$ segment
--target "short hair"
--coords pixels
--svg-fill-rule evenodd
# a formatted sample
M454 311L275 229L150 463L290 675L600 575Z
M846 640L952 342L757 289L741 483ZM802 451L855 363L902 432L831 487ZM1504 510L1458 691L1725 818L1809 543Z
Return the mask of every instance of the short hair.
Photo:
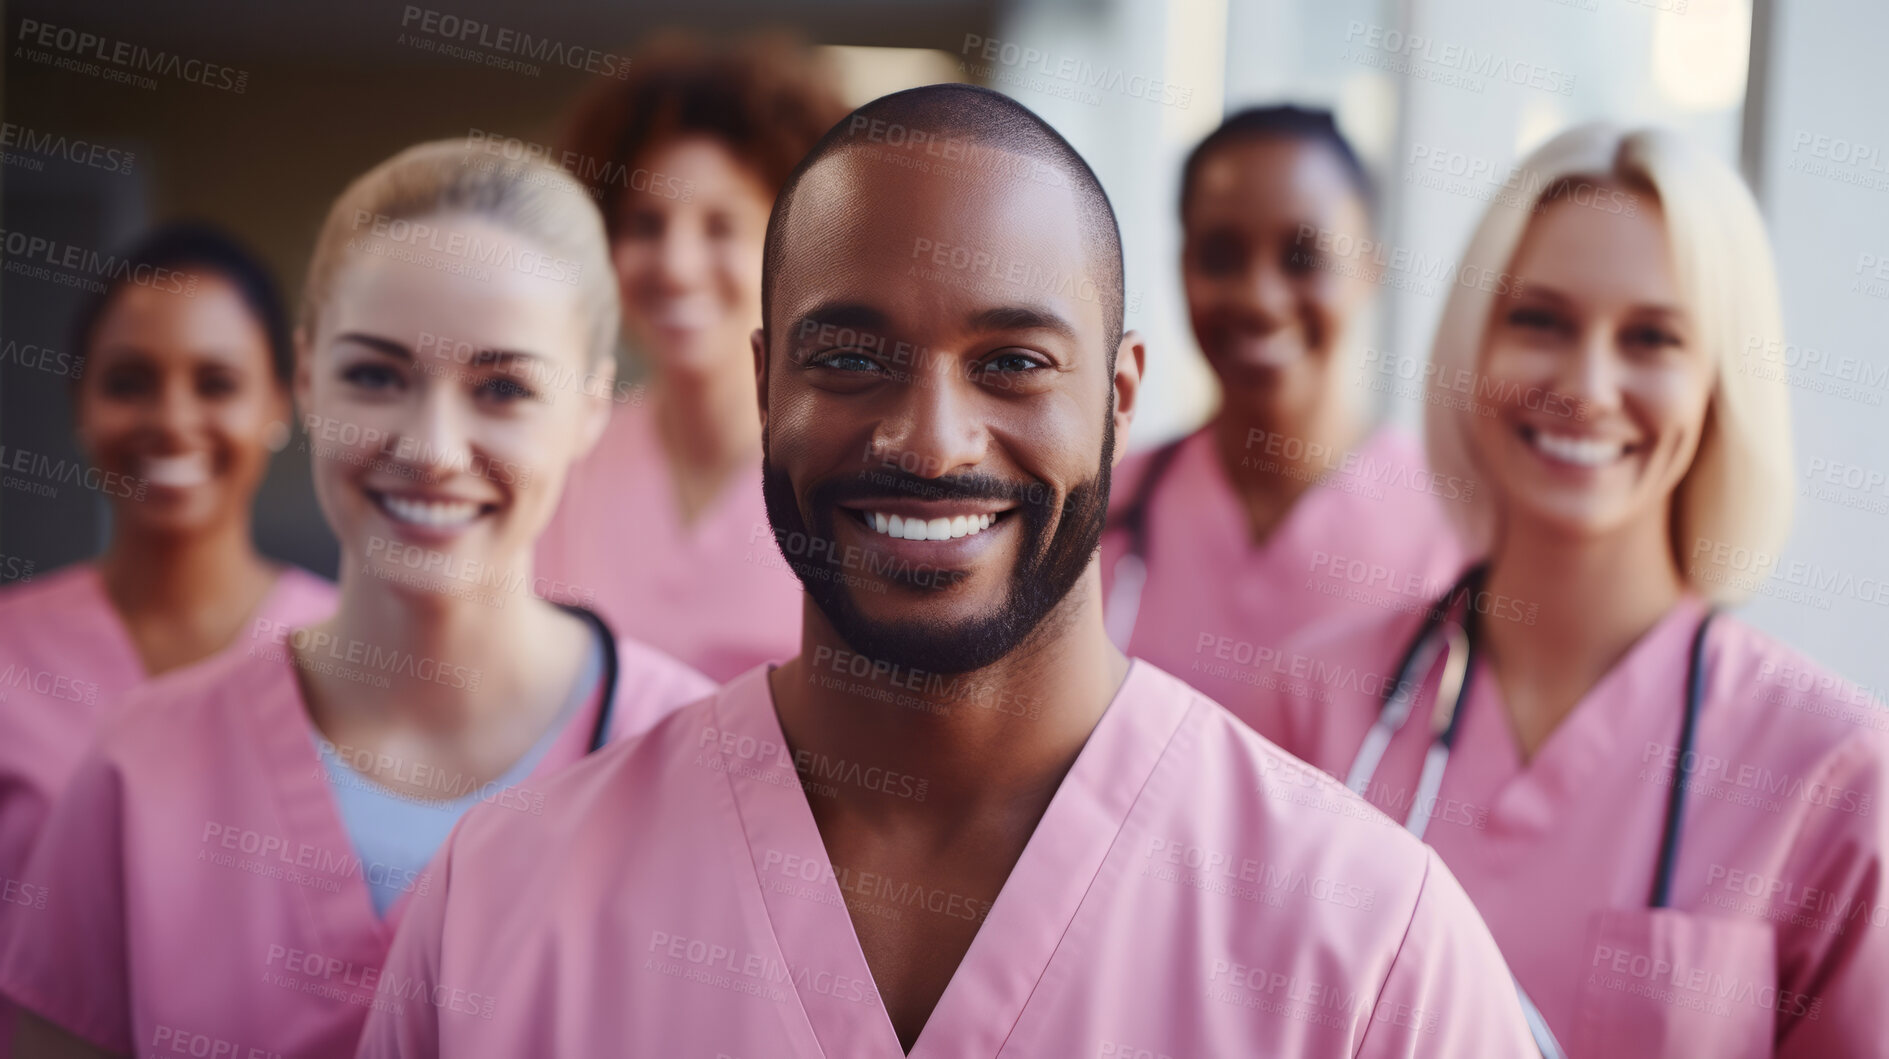
M579 174L597 200L610 237L620 235L625 214L621 180L609 179L663 141L699 134L715 139L775 194L811 146L847 111L832 73L798 38L778 33L717 45L680 31L656 36L636 53L624 80L604 79L579 99L568 120L561 142L563 157L578 160Z
M1339 130L1330 110L1286 105L1245 108L1229 116L1191 150L1183 166L1179 197L1179 210L1184 220L1200 169L1214 152L1237 143L1265 139L1286 139L1324 146L1332 152L1369 214L1375 206L1375 191L1368 172L1350 143Z
M799 184L809 170L829 155L846 148L884 148L858 134L862 128L896 129L905 144L945 141L1023 156L1041 163L1042 170L1054 174L1073 192L1087 258L1104 317L1110 370L1124 329L1124 274L1120 233L1114 211L1097 177L1081 155L1041 117L1005 95L975 85L942 83L900 91L863 104L831 128L793 170L776 199L766 233L762 289L763 327L769 324L775 278L783 265L785 224ZM992 172L1015 172L1015 167L992 164Z
M1697 453L1674 493L1671 539L1676 562L1694 591L1726 605L1745 598L1749 587L1727 569L1688 563L1698 541L1708 541L1774 558L1788 533L1793 493L1788 389L1783 375L1749 369L1746 350L1780 348L1783 321L1773 257L1759 208L1739 176L1725 163L1671 131L1649 128L1628 131L1596 122L1565 131L1527 157L1518 167L1538 193L1527 208L1492 203L1470 241L1461 268L1495 275L1509 270L1530 222L1550 201L1568 197L1585 182L1646 192L1662 206L1675 274L1699 344L1717 370ZM1470 426L1475 414L1443 390L1476 369L1497 296L1487 285L1453 284L1436 333L1424 426L1429 462L1439 475L1473 478L1478 466ZM1496 513L1487 489L1471 503L1447 505L1452 520L1473 554L1486 554L1494 542Z
M432 141L406 148L354 180L332 204L318 237L305 282L301 325L312 334L319 313L326 307L351 240L363 234L361 217L372 217L376 224L455 216L477 217L531 241L569 264L580 310L589 326L587 352L592 362L613 356L620 315L617 283L598 210L585 189L565 171L539 157L502 157L484 150L472 139Z
M202 220L179 220L162 225L145 234L123 254L126 267L118 270L105 289L86 301L76 317L73 330L74 352L85 356L116 294L131 282L132 277L157 268L216 276L230 283L267 339L271 370L277 382L287 383L293 370L288 316L282 294L271 272L256 253L227 230Z

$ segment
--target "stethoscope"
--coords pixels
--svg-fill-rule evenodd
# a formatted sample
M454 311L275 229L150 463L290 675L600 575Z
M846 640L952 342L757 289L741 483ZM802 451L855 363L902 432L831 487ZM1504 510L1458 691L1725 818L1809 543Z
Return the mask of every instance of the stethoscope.
M603 697L587 746L586 755L593 753L602 748L607 739L615 705L614 701L618 678L618 661L616 639L613 632L600 616L584 608L560 604L554 604L581 618L590 626L602 645L603 663L602 685Z
M1183 437L1167 443L1151 453L1144 473L1128 503L1109 519L1109 528L1124 531L1127 537L1127 547L1113 567L1112 585L1104 606L1105 628L1110 639L1120 649L1126 651L1136 624L1143 591L1148 577L1147 560L1149 552L1149 513L1154 492L1187 438Z
M1429 724L1431 734L1405 828L1422 839L1430 814L1427 809L1437 798L1461 717L1460 705L1467 693L1474 671L1476 628L1474 598L1481 591L1488 567L1479 565L1469 570L1442 599L1428 609L1422 626L1405 651L1394 682L1385 687L1378 717L1364 739L1346 779L1346 787L1364 797L1391 740L1409 719L1417 694L1416 676L1430 672L1440 654L1443 668ZM1696 757L1694 750L1705 687L1703 655L1708 630L1717 612L1710 608L1701 621L1691 642L1678 760L1678 772L1670 788L1649 908L1669 908L1687 793ZM1564 1053L1535 1005L1516 980L1515 987L1537 1045L1545 1059L1561 1059ZM1460 604L1463 612L1460 622L1454 617Z

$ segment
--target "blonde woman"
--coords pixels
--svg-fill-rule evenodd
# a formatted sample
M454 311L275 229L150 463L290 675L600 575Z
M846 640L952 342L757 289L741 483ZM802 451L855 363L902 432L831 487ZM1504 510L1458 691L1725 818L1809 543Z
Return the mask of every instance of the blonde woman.
M1437 379L1475 378L1476 407L1435 404L1425 429L1432 466L1479 482L1478 505L1452 505L1463 539L1484 561L1426 615L1385 617L1306 636L1284 652L1312 680L1258 708L1273 713L1288 749L1341 778L1432 844L1474 899L1519 979L1571 1057L1884 1055L1889 1046L1879 1005L1889 977L1889 892L1885 888L1885 747L1869 697L1768 636L1716 611L1750 593L1787 534L1791 488L1788 392L1749 352L1772 348L1782 329L1770 252L1756 204L1729 168L1669 133L1595 126L1565 132L1521 164L1538 198L1528 210L1493 206L1470 243L1465 265L1505 274L1521 293L1503 298L1467 285L1454 288L1433 351Z
M293 389L313 441L316 493L343 552L338 613L307 629L257 622L248 650L153 686L101 736L51 817L24 876L52 897L43 908L8 907L0 988L28 1012L14 1040L27 1055L144 1053L350 1055L369 1008L443 1004L477 1017L498 999L405 988L378 975L396 920L439 885L426 865L460 815L481 801L542 813L536 792L545 775L709 690L705 677L648 647L615 638L595 616L536 599L531 549L555 508L567 470L604 431L618 307L601 224L585 191L553 166L491 159L456 141L409 148L356 180L330 209L309 269Z

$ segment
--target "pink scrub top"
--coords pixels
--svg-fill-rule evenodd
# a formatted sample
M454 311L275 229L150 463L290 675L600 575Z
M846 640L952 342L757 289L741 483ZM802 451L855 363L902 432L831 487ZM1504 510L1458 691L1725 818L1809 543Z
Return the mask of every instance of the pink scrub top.
M1130 637L1124 646L1118 632L1129 608L1115 586L1120 561L1129 549L1129 535L1118 524L1102 538L1102 568L1111 634L1126 653L1167 669L1228 708L1262 695L1277 678L1265 662L1281 642L1313 623L1339 615L1417 610L1445 592L1465 563L1461 545L1447 523L1443 504L1464 501L1475 484L1429 473L1418 445L1394 428L1381 428L1348 457L1330 459L1331 473L1303 493L1263 543L1253 543L1246 513L1221 463L1209 427L1182 440L1146 504L1146 578ZM1121 467L1111 488L1111 522L1116 522L1138 492L1153 453L1140 453ZM1290 440L1265 439L1252 446L1251 460L1277 459ZM1264 717L1242 711L1261 734L1277 738Z
M89 744L105 711L149 678L131 636L110 601L96 566L88 561L0 590L0 878L15 879L50 808ZM293 566L284 568L256 611L255 619L292 625L316 623L336 608L336 589L331 583ZM243 653L250 638L239 635L224 652Z
M848 898L877 915L982 918L977 935L910 1054L913 1059L1075 1056L1523 1056L1530 1044L1507 969L1460 888L1428 850L1322 776L1314 784L1339 810L1303 809L1280 775L1316 776L1175 678L1137 661L1047 809L999 897L989 906L912 881L832 867L760 668L558 778L541 819L478 810L464 819L436 864L438 899L414 906L381 975L383 987L436 999L434 1006L371 1016L360 1056L631 1055L904 1059L854 932ZM855 762L804 762L811 788L851 781L902 794L924 788Z
M597 610L613 628L668 653L718 681L726 681L756 665L793 656L799 651L803 591L775 544L762 497L759 455L685 528L652 413L639 404L619 407L595 451L573 469L556 516L539 540L535 562L540 596Z
M398 917L439 890L435 871L410 873L385 922L373 912L368 877L389 869L359 860L340 817L281 626L258 624L246 649L151 683L106 725L57 805L23 875L45 901L0 906L0 994L81 1038L115 1053L232 1056L337 1056L351 1054L371 1005L411 1013L415 1001L375 995L376 982ZM665 656L627 640L619 644L619 674L610 735L627 739L676 708L713 690L707 679ZM527 817L546 811L541 780L584 755L602 697L600 687L524 784L489 792L416 761L405 770L448 795L479 788L483 800L506 814Z
M1719 616L1710 627L1705 654L1706 680L1669 907L1648 909L1679 745L1691 644L1706 607L1688 596L1641 638L1585 696L1528 761L1523 761L1493 672L1479 659L1472 673L1454 748L1435 800L1418 808L1428 819L1426 837L1476 903L1515 972L1572 1058L1889 1056L1889 815L1884 710L1865 693L1732 617ZM1283 747L1341 778L1347 775L1420 619L1399 614L1327 629L1287 645L1283 653L1303 679L1277 703L1258 706L1283 718ZM1366 793L1400 823L1411 812L1441 661L1425 674L1409 723L1393 740ZM1526 620L1527 610L1495 598L1490 620Z

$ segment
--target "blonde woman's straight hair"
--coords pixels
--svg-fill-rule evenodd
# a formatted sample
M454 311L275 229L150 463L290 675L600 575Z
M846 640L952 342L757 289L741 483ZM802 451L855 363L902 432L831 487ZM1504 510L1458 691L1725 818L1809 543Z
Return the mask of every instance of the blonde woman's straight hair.
M1552 197L1616 211L1634 208L1635 196L1650 195L1662 209L1675 273L1697 342L1716 368L1698 453L1673 495L1670 535L1678 568L1697 593L1724 605L1742 601L1771 571L1790 526L1793 490L1788 388L1778 359L1783 339L1780 300L1771 249L1759 209L1739 176L1724 163L1669 130L1624 130L1599 122L1567 130L1531 154L1518 166L1534 193L1527 209L1492 203L1470 241L1462 263L1498 274L1509 271L1531 220ZM1429 461L1437 474L1484 480L1470 433L1475 407L1459 408L1460 394L1444 392L1445 379L1481 378L1479 359L1499 293L1460 284L1453 286L1434 341L1424 428ZM1472 503L1446 505L1471 554L1487 555L1494 545L1500 498L1485 488Z
M502 141L459 139L423 143L405 149L354 180L331 206L318 238L305 283L299 324L308 335L331 298L335 281L351 247L380 234L415 242L415 252L438 258L443 265L470 270L514 269L572 286L588 328L587 364L611 356L616 342L620 312L617 285L601 215L582 184L561 169L528 152L501 150ZM454 217L482 219L534 245L534 253L519 256L444 232ZM434 224L433 233L417 237L423 224Z

